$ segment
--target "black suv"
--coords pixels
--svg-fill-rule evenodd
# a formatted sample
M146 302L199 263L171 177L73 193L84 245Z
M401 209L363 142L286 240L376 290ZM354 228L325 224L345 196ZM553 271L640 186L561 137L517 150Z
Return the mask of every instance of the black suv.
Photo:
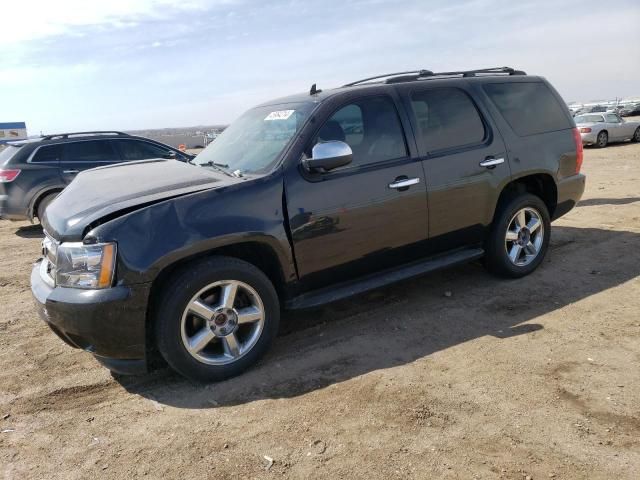
M585 177L581 175L582 143L569 111L556 91L543 79L508 68L473 71L436 73L425 70L372 78L324 92L313 86L310 93L279 99L251 109L232 124L190 164L156 159L94 169L80 174L49 207L44 218L44 258L34 266L30 283L44 321L70 345L90 352L112 370L123 373L144 372L157 350L175 370L192 379L212 381L236 375L255 362L267 349L277 331L281 308L297 309L317 306L431 271L484 257L488 270L513 279L533 272L541 263L549 244L551 221L573 209L584 191Z
M75 177L81 171L96 167L142 159L161 158L188 161L195 157L167 145L148 139L119 132L78 132L45 136L31 140L10 142L6 148L0 152L0 218L19 220L41 218L48 205Z

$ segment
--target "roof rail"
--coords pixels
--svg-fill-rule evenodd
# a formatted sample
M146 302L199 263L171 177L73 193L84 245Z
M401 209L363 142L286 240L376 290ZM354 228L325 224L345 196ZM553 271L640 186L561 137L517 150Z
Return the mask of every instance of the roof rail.
M373 80L403 75L414 74L433 74L433 72L426 70L418 70L414 71L408 71L393 73L379 75L367 78L350 83L343 85L343 87L348 87L353 86Z
M461 76L464 77L473 77L479 75L493 75L497 74L514 75L526 75L525 71L517 70L511 67L496 67L490 68L462 71L440 72L435 73L429 70L408 71L382 75L371 77L344 85L343 87L349 87L375 80L386 78L384 82L388 84L419 80L428 78Z
M50 140L56 138L60 138L65 139L71 136L76 136L99 135L106 135L129 136L128 134L123 132L117 131L86 131L82 132L76 132L66 133L47 135L42 137L42 140Z

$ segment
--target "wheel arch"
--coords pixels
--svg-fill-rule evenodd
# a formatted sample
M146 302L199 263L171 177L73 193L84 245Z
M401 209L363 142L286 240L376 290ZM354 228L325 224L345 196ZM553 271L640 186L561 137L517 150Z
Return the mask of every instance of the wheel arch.
M252 239L221 245L214 248L182 257L163 267L152 282L148 302L146 328L147 355L152 364L162 361L155 345L155 324L154 319L159 296L168 283L175 272L190 265L211 257L220 256L235 258L248 262L263 272L272 283L280 299L284 300L287 296L286 278L278 253L268 242Z
M58 194L63 191L64 187L62 186L57 186L53 187L48 187L43 189L39 191L34 195L27 212L30 222L37 216L37 209L40 203L47 195L55 193Z
M504 186L500 193L494 213L494 220L497 213L502 206L516 195L524 193L531 193L541 198L547 207L550 217L553 218L557 206L558 194L557 186L553 176L547 172L537 172L524 175L517 178L513 179Z

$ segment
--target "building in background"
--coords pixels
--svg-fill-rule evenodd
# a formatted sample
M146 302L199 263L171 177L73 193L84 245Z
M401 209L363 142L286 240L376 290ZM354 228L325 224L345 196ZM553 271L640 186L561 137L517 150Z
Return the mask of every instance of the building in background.
M25 122L11 122L7 123L0 123L0 145L10 141L27 139L27 131Z

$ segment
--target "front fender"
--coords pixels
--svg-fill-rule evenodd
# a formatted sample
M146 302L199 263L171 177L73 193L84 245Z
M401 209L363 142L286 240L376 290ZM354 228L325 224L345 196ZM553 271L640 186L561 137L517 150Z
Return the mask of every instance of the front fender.
M275 252L280 262L285 281L295 280L294 260L285 229L282 200L282 180L279 174L250 180L222 189L208 190L168 200L139 209L107 222L91 230L87 235L94 237L99 241L116 241L118 246L117 283L133 284L153 281L164 268L183 259L222 247L243 242L259 242L267 245Z

